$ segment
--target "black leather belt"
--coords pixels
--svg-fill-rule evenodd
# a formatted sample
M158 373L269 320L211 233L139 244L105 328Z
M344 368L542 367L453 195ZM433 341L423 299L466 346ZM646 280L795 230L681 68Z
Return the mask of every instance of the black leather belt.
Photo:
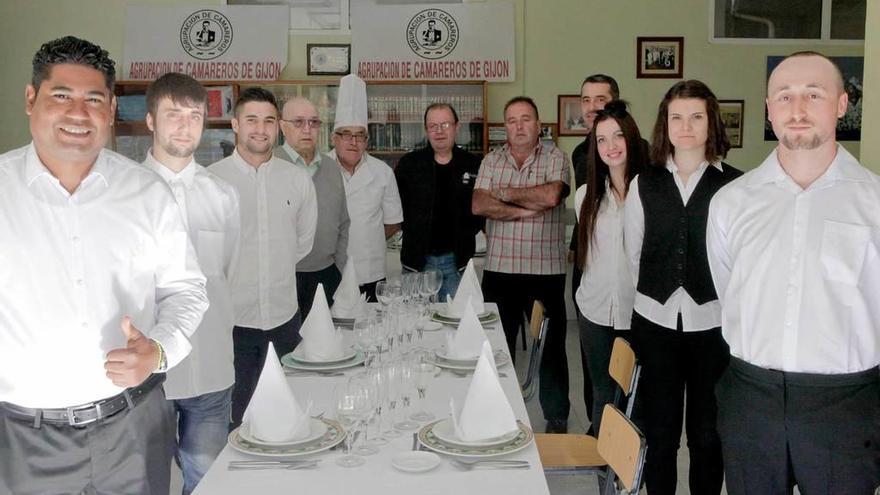
M137 401L165 380L165 373L155 373L138 386L125 389L123 392L109 398L85 404L63 408L34 409L24 407L9 403L0 403L0 405L15 414L29 418L33 418L35 428L39 428L40 423L44 421L53 424L66 424L72 426L81 427L134 407Z

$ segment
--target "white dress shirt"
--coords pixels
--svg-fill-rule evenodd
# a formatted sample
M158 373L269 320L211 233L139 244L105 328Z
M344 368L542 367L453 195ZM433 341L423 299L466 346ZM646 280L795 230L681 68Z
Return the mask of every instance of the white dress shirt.
M290 162L308 172L311 177L313 177L317 171L322 159L322 156L320 152L316 150L313 159L308 164L300 154L287 143L283 143L282 147L292 160Z
M663 304L639 292L635 296L634 309L644 318L665 328L676 329L679 312L682 319L683 331L701 331L721 326L721 307L718 300L709 301L701 305L697 304L683 287L679 287ZM634 283L638 286L639 266L645 229L644 212L640 196L639 196L638 175L631 183L625 204L624 239L625 247ZM671 172L685 206L710 163L705 160L688 178L685 184L677 173L678 168L670 156L665 167ZM710 165L722 171L722 162L715 162Z
M354 174L350 174L339 164L340 171L343 177L350 220L348 251L349 261L354 260L358 283L363 284L380 280L386 276L385 257L386 250L385 225L399 224L403 222L402 206L395 178L392 169L384 162L364 153L364 157L356 167ZM338 163L334 149L328 155Z
M709 261L715 285L723 306L723 333L733 355L758 366L786 371L830 374L858 372L880 364L880 189L880 178L863 167L842 147L838 146L836 157L824 174L804 190L783 171L774 150L761 166L725 186L713 198L709 214L707 238Z
M237 189L240 198L241 230L239 257L231 279L237 326L270 330L290 320L298 310L295 273L296 263L311 251L316 228L317 210L314 186L311 178L307 172L287 161L274 157L256 168L245 162L236 149L230 156L211 165L209 169Z
M207 294L210 305L192 339L192 351L182 362L168 372L164 387L167 399L183 399L226 389L234 383L232 330L235 323L231 296L228 281L237 255L240 225L238 194L232 186L193 161L177 174L157 161L149 151L143 164L159 175L171 188L185 221L190 239L196 251L200 267L207 279Z
M152 172L126 158L106 149L101 151L87 176L71 195L41 163L32 144L0 156L0 400L31 408L58 408L93 402L122 392L106 375L104 367L107 352L127 345L120 323L125 315L130 316L135 327L163 346L170 366L177 365L190 351L189 336L195 331L207 307L204 277L199 269L178 208L166 185Z
M593 238L590 241L587 263L575 296L576 301L581 314L593 323L623 330L629 329L634 303L635 289L624 247L623 235L624 205L618 202L610 186L606 183L606 190L597 215ZM586 195L588 186L584 184L575 192L575 211L580 222L580 213L582 204Z

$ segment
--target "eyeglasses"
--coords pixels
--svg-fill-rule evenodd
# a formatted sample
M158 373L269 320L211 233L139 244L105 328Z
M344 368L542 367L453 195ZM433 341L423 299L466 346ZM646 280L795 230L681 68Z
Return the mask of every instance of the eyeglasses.
M437 132L441 130L446 130L455 124L453 122L445 121L446 122L429 124L426 126L429 132Z
M368 136L365 134L353 134L349 132L335 132L334 134L340 137L344 142L349 143L353 140L356 142L361 144L366 142L368 140Z
M300 118L294 119L280 119L284 122L290 123L296 128L302 128L306 125L312 129L318 128L322 123L321 119L313 118L308 119Z

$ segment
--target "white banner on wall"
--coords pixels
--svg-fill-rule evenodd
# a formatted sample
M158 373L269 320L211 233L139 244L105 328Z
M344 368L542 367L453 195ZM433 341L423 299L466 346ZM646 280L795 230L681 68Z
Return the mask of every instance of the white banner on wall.
M442 4L434 6L422 4L410 5L378 6L369 2L353 2L351 7L352 51L352 70L365 80L481 80L504 82L515 80L515 43L514 4L507 2L458 5Z
M153 80L167 72L180 72L201 80L274 80L279 77L287 61L289 15L287 6L229 6L223 5L201 6L142 6L130 5L127 9L126 37L122 78L132 80Z

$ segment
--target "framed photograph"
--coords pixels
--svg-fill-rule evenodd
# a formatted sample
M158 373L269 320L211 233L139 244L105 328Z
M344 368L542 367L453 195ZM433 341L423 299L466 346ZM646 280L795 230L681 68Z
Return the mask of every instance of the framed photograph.
M558 131L558 124L542 124L541 131L541 136L540 138L542 142L551 142L555 145L557 143Z
M682 78L683 72L683 37L637 37L637 78L666 78L675 79Z
M234 92L232 86L206 86L207 96L207 114L206 116L208 121L227 121L231 119L233 115Z
M351 48L350 44L313 44L307 44L307 75L345 75L350 73L351 55Z
M836 129L836 141L861 141L861 128L864 62L864 56L831 56L830 58L840 69L843 76L845 90L848 96L848 105L845 115L838 119ZM767 115L767 110L765 105L764 141L776 141L777 139ZM786 57L782 56L767 56L767 72L766 76L768 80L772 70Z
M488 144L490 150L504 145L507 141L507 135L504 123L496 122L491 122L487 124L488 134Z
M732 148L742 148L743 139L744 109L744 100L718 100L721 118Z
M558 95L558 101L557 124L559 136L585 136L588 132L582 113L581 106L581 95Z

